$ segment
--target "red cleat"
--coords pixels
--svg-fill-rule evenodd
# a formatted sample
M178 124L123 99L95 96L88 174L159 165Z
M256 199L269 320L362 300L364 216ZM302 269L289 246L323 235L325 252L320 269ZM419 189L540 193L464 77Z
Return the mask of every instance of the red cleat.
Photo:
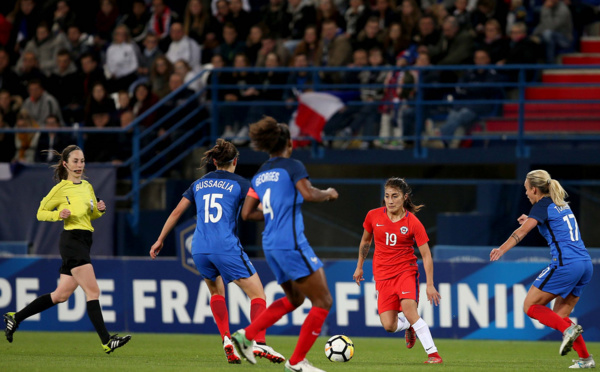
M416 333L413 328L412 325L410 328L405 331L406 348L410 349L415 345L416 341Z
M443 363L442 358L440 357L430 356L427 361L424 362L424 364L439 364Z

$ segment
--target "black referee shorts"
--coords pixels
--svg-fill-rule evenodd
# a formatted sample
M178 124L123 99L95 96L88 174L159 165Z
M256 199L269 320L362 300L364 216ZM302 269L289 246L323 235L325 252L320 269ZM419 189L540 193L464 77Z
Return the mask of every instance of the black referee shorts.
M90 253L92 242L92 232L87 230L64 230L61 234L59 245L60 254L62 259L62 265L59 270L60 274L71 275L71 269L87 264L91 264Z

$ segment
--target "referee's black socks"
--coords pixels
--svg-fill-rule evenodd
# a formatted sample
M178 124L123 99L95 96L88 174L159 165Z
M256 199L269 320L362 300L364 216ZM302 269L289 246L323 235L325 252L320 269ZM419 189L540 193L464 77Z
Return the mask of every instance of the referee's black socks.
M54 306L50 293L41 296L37 298L29 304L24 308L16 313L14 317L17 323L19 323L33 315L40 313Z
M110 336L107 330L104 322L99 300L92 300L87 302L87 310L88 316L92 323L101 340L102 344L106 344L110 341Z

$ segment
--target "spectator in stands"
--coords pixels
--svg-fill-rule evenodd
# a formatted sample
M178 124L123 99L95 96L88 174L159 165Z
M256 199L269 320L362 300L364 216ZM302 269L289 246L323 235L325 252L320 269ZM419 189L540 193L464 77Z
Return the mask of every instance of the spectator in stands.
M265 66L270 70L267 72L262 72L255 74L251 82L259 86L255 88L250 88L254 94L255 100L260 101L281 102L284 89L281 87L272 87L278 85L282 86L286 84L287 80L287 74L277 71L280 64L277 54L272 52L267 55ZM287 122L289 119L289 113L283 106L261 105L252 105L249 110L246 125L258 121L264 116L268 116L273 117L280 122Z
M248 36L246 40L245 53L250 63L250 66L255 66L258 54L262 46L263 31L260 25L255 25L250 28Z
M337 6L333 0L320 0L317 7L316 14L316 24L318 30L322 31L322 26L325 21L331 20L336 24L336 29L344 30L346 26L345 20L343 16L338 10Z
M34 0L17 0L13 11L6 16L7 20L13 25L11 31L9 41L6 47L12 58L16 59L26 44L28 42L35 36L37 27L42 20L43 16L39 7Z
M480 104L472 104L456 105L452 106L446 121L442 126L435 131L435 136L459 136L463 135L470 130L475 123L483 117L489 116L498 115L500 106L498 103L485 103L486 100L495 100L502 99L503 95L502 89L498 87L480 87L476 84L498 82L503 80L501 76L493 69L470 69L459 79L459 84L473 84L465 87L461 86L457 87L454 101L461 100L480 100L484 102ZM480 49L475 52L474 59L475 65L480 66L490 65L491 59L488 52L484 49ZM460 143L460 138L450 141L450 148L457 148Z
M305 30L303 39L297 45L294 51L294 55L299 54L303 54L307 56L308 66L312 67L321 65L319 59L318 61L317 51L319 39L316 26L310 24Z
M454 3L453 9L451 9L450 14L455 17L458 23L461 30L470 30L472 26L471 23L471 13L467 10L468 0L455 0Z
M235 26L230 23L226 23L223 28L223 33L222 37L224 42L220 44L215 51L215 54L219 54L222 56L226 66L230 66L233 64L235 56L239 54L244 52L245 48L244 42L238 39L238 35Z
M485 32L483 38L476 41L475 46L476 49L483 49L487 50L491 58L491 63L494 64L503 59L508 55L509 47L509 40L503 37L500 24L496 19L489 19L485 25Z
M274 40L284 39L288 37L289 33L288 24L290 20L290 17L286 10L286 3L282 0L269 0L269 3L265 5L261 8L261 22L269 31Z
M223 84L231 85L235 85L239 88L226 89L224 99L227 102L249 102L255 100L259 92L254 88L247 87L256 82L253 75L246 71L234 71L233 73L225 74L222 79ZM246 124L247 115L250 105L246 106L223 106L221 112L220 120L230 126L232 130L237 125L238 131L235 137L246 137L248 133L248 126ZM247 57L243 54L236 54L234 61L234 68L241 69L248 67L248 62ZM224 127L226 133L228 128Z
M482 37L485 33L485 25L488 20L494 18L494 10L496 6L496 0L477 0L476 8L471 14L471 23L472 29L475 33L475 37L478 38Z
M143 83L136 86L134 92L131 104L133 114L136 119L157 103L159 99L157 95L152 92L148 84ZM156 117L156 110L145 117L140 123L143 127L147 128L154 124Z
M11 95L11 92L3 88L0 92L0 113L2 116L4 121L9 127L15 127L17 115L20 110L22 104L22 100L21 96L17 95Z
M287 48L285 48L282 41L274 38L272 34L267 34L262 37L261 43L261 48L258 52L257 56L256 67L264 67L267 55L272 52L277 54L279 60L282 66L287 66L290 58L290 54Z
M14 159L16 154L15 139L14 133L0 133L0 163L9 163ZM2 113L0 111L0 129L10 128L10 125L4 121Z
M398 18L394 11L390 5L390 0L376 0L373 9L371 13L371 17L375 17L378 23L379 29L383 30L387 28L393 22Z
M472 58L473 44L473 39L468 31L461 31L455 17L447 17L443 24L443 34L438 45L428 47L428 53L431 57L432 63L439 65L457 65L469 62Z
M159 41L157 35L148 32L143 42L143 50L142 48L141 53L137 75L143 77L147 77L149 74L156 58L163 55L163 53L158 46Z
M411 38L405 34L400 23L394 22L390 26L387 30L386 34L383 40L383 45L384 57L388 64L396 64L396 60L405 50L411 46ZM414 57L413 60L414 63Z
M78 90L80 87L78 80L79 76L75 65L71 60L70 54L66 49L62 49L57 56L56 65L47 81L48 92L57 99L64 117L67 123L72 123L81 119L81 114L83 110L82 104L77 103L80 99L82 92Z
M168 48L165 55L173 64L179 60L183 60L194 68L198 68L200 66L201 56L201 50L199 45L191 38L184 33L183 24L177 21L172 23L169 34L170 40Z
M540 22L534 30L532 34L541 38L545 47L546 55L546 63L551 64L556 63L556 58L559 48L566 49L571 47L573 42L573 26L571 13L567 5L560 0L545 0L544 4L541 10L540 18Z
M42 132L40 135L35 152L35 156L34 158L35 162L52 163L59 159L50 150L55 150L60 153L67 146L73 142L69 134L61 132ZM57 129L61 127L61 125L58 117L54 115L49 115L45 121L44 129Z
M58 117L62 126L63 122L60 106L56 98L49 93L45 91L41 81L37 80L31 80L28 84L28 89L29 97L25 99L21 109L26 110L31 118L38 123L44 123L47 116L52 114Z
M79 101L80 104L84 104L90 95L91 97L93 85L98 82L102 84L106 84L106 79L103 71L97 60L95 55L91 53L86 53L81 56L80 62L81 66L81 71L79 79L81 85L77 90L83 93Z
M128 91L120 90L122 91L117 92L117 108L115 113L112 119L115 122L119 122L120 118L123 113L131 110L131 97Z
M216 22L211 15L209 10L204 7L201 0L188 0L183 20L184 33L198 43L202 47L201 54L201 63L208 63L212 57L213 51L218 45L218 37L220 37L220 32L218 35L216 32L214 23Z
M510 39L509 50L505 58L497 63L500 65L505 64L509 65L514 64L534 64L537 62L539 53L540 45L527 36L527 29L525 24L520 22L512 25L510 32ZM512 81L518 81L518 71L507 71L508 78ZM527 81L531 81L535 74L535 70L528 70L525 75Z
M344 14L344 18L346 23L346 35L352 40L356 40L358 35L364 28L370 13L366 8L362 0L350 0L348 5L350 5Z
M108 95L106 88L102 82L95 82L92 86L92 94L88 97L84 111L84 116L85 124L88 125L93 124L92 115L98 112L106 112L112 115L116 112L116 108L114 100Z
M521 23L525 24L529 23L531 18L527 9L523 4L523 0L511 0L510 10L507 18L506 33L510 34L512 27L515 23Z
M227 17L229 14L229 5L227 0L218 0L216 3L216 7L217 11L214 15L213 20L213 27L216 34L220 39L223 32L223 28L227 21ZM222 41L221 39L218 41Z
M76 25L70 25L67 29L66 35L67 41L67 47L70 52L72 61L75 61L79 62L82 56L87 53L91 51L93 47L93 37L86 33L82 33L80 27Z
M23 63L15 69L20 81L21 85L18 90L19 93L23 94L24 98L27 94L27 90L28 84L30 80L38 80L44 82L46 81L46 76L39 68L38 60L36 56L33 52L24 52L21 59Z
M110 162L114 159L118 149L118 133L111 133L100 131L98 132L86 133L84 143L86 162ZM98 111L92 114L92 123L94 128L99 129L113 128L117 126L115 124L112 120L112 117L110 113L105 111Z
M312 74L304 70L290 72L288 76L287 85L293 87L286 89L283 95L284 100L288 103L288 107L296 103L298 95L304 92L312 90L313 83ZM298 54L293 57L293 67L300 69L308 68L308 59L306 55Z
M148 31L152 32L162 39L168 36L170 27L174 20L178 19L178 15L173 11L165 4L164 0L152 0L152 10L149 22L148 23Z
M35 153L41 132L22 132L20 133L16 133L15 138L15 145L16 151L14 160L18 162L27 163L34 163ZM40 128L37 123L26 111L22 110L17 116L16 127L18 129L27 129Z
M250 28L253 24L252 18L248 11L244 10L242 7L242 0L229 0L229 12L226 18L226 22L233 24L236 28L237 34L244 38L249 34Z
M360 92L361 101L367 103L361 107L346 130L348 134L358 135L362 132L362 136L375 136L379 134L379 126L381 119L381 114L377 105L368 104L382 100L384 93L383 83L389 71L376 71L364 70L359 73L359 77L362 84L369 87L361 87ZM369 67L382 67L387 65L381 49L374 48L369 51L368 62L369 60ZM363 150L372 145L374 139L368 139L360 144ZM373 87L373 85L381 85L381 87Z
M407 35L410 38L416 35L418 27L417 27L419 20L421 17L421 12L415 0L403 0L400 8L401 12L401 22L403 29L403 33Z
M354 44L354 50L359 49L370 50L374 48L378 48L382 49L383 47L382 38L383 40L383 33L379 25L379 20L375 17L370 17L367 21L363 30L359 34L355 43Z
M310 25L316 25L316 11L313 5L307 0L288 0L288 5L287 9L288 17L290 17L288 34L289 40L285 42L285 45L288 50L293 51L305 34L305 29Z
M56 62L56 58L59 50L68 48L67 40L63 34L52 35L46 23L42 22L37 26L35 37L27 43L24 49L24 52L31 52L36 55L39 65L40 70L47 76L49 75ZM23 63L22 58L17 61L17 70L21 67Z
M419 20L417 33L412 40L417 43L419 46L423 46L428 48L434 46L438 44L441 37L441 31L436 27L436 23L434 18L430 15L425 15Z
M67 33L68 27L76 24L76 15L70 7L68 0L60 0L56 3L56 7L53 16L53 22L51 27L51 31L53 34L62 33Z
M150 17L150 13L144 0L133 0L131 6L131 10L119 21L123 24L127 26L130 32L132 40L140 45L144 41L148 33L148 24Z
M96 16L94 43L99 50L104 48L112 39L112 34L119 21L119 11L115 0L100 0L100 9Z
M105 69L110 80L108 84L111 92L116 92L120 90L127 90L132 83L137 79L137 72L139 64L139 59L141 54L137 45L131 39L127 26L122 24L116 27L113 34L113 41L108 48L106 52L106 60Z
M168 94L169 90L168 86L168 82L170 77L173 73L173 65L166 57L161 55L156 58L152 67L150 75L150 81L152 88L152 92L156 94L160 98L162 98Z
M19 81L19 78L15 72L11 70L10 61L10 57L9 52L4 49L0 48L0 90L5 89L13 90L16 94L18 89L19 90L21 85Z
M10 34L12 27L12 26L11 22L7 20L4 14L0 12L0 46L4 46L3 47L7 45L10 39Z
M325 20L322 26L322 37L318 44L316 52L315 60L320 66L335 67L339 67L346 66L351 60L352 47L347 37L342 34L337 35L337 26L334 20ZM341 83L342 79L342 71L336 72L321 73L321 78L324 83Z
M184 84L190 82L200 72L200 68L193 69L185 60L180 60L174 63L174 73L180 75L184 80ZM204 86L202 78L198 78L192 82L187 87L195 92L200 91Z

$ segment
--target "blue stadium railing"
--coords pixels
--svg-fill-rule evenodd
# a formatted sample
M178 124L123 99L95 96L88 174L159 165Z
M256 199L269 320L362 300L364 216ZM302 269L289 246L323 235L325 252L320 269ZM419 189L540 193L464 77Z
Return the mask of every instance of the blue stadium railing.
M220 90L239 89L238 85L223 85L219 80L219 73L228 73L242 70L233 68L224 68L216 70L204 70L177 90L170 93L124 128L107 128L99 129L80 126L57 129L32 129L0 128L0 132L71 132L77 139L77 143L83 147L85 133L132 133L132 156L118 166L130 168L132 185L130 191L119 199L130 200L132 210L130 223L136 230L139 223L140 191L153 180L159 177L189 154L196 147L213 143L219 136L219 110L224 107L268 105L283 106L289 104L283 101L266 101L228 102L218 100ZM542 70L568 70L600 69L600 66L522 65L498 66L494 65L486 66L453 66L409 67L404 70L465 71L471 69L494 69L500 71L518 71L518 81L480 84L465 84L421 83L404 86L415 90L415 99L408 102L416 111L415 134L400 139L414 141L412 155L415 160L428 157L428 149L422 146L425 106L450 106L460 104L499 104L512 103L518 105L518 129L516 134L490 134L484 133L463 135L459 139L513 141L516 158L525 158L529 156L529 143L544 141L600 141L600 134L559 133L551 134L529 134L525 132L525 90L529 87L600 87L599 83L548 83L530 82L526 80L527 72L532 71L540 76ZM428 101L423 99L423 90L472 86L509 89L518 89L518 99L478 100L450 100ZM286 73L303 70L312 75L311 90L324 92L342 89L358 89L368 87L383 87L379 85L328 84L321 82L320 73L329 73L353 71L347 68L311 68L299 69L284 67L276 71ZM205 79L209 73L207 84L202 89L178 104L175 108L147 128L143 128L140 124L197 79ZM527 103L552 104L557 102L571 104L600 104L600 99L590 100L527 100ZM144 141L148 136L157 133L157 129L184 110L184 116L175 123L169 123L167 130L156 138ZM363 102L349 101L347 106L372 105L397 105L397 102L389 101ZM150 152L166 137L175 137L169 145L158 153L151 156ZM201 111L209 112L203 120L193 123L183 133L179 130L191 120L197 120ZM353 70L393 71L403 68L389 67L367 67ZM313 142L312 157L319 157L318 146L312 138L302 138ZM291 89L296 86L286 85L270 85L267 89ZM269 68L247 68L248 72L270 72ZM348 139L344 137L328 136L323 140ZM362 140L374 140L380 137L352 137ZM209 135L196 135L202 130L208 130ZM435 137L435 139L449 140L456 137ZM145 156L149 157L141 164L140 159ZM158 165L158 161L165 159L165 163ZM263 88L262 84L254 87ZM152 169L154 164L159 169Z

